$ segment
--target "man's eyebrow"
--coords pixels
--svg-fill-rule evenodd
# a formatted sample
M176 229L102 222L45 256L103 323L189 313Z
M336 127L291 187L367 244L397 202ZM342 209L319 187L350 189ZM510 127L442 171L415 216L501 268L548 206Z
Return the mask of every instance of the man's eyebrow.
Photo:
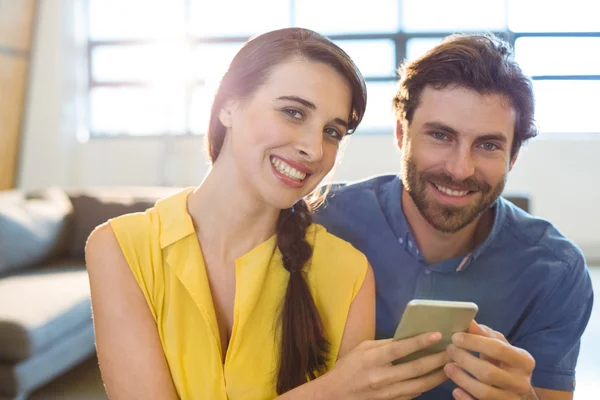
M455 136L458 136L458 131L447 125L442 123L436 122L428 122L423 125L429 129L433 129L443 131L451 134ZM506 136L500 133L489 133L491 134L486 134L477 137L477 141L496 141L504 143L509 142Z
M439 130L444 131L453 135L458 135L458 131L457 131L451 127L442 123L436 122L428 122L423 125L425 128Z
M505 143L509 142L508 141L505 135L499 134L487 134L477 138L478 141L495 141Z
M297 96L281 96L276 98L276 100L284 100L296 102L301 104L313 110L317 108L315 104L307 100ZM347 130L349 129L348 122L340 118L336 118L335 117L334 122L342 126Z

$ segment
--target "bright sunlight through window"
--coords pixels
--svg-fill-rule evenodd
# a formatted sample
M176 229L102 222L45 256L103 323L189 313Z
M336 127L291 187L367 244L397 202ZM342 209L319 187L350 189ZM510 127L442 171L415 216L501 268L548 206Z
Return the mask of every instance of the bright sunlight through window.
M412 60L422 55L448 35L457 32L491 32L507 40L514 46L516 57L525 72L533 78L536 97L536 118L542 132L563 133L600 133L600 122L594 115L600 84L600 24L596 21L600 7L594 1L580 0L553 4L540 0L374 0L364 1L324 0L87 0L87 17L89 68L88 124L92 137L112 136L200 135L205 133L213 93L234 54L249 37L264 31L291 26L311 28L330 37L354 59L367 81L369 100L366 114L358 134L392 133L394 122L390 101L395 89L396 69L403 60Z

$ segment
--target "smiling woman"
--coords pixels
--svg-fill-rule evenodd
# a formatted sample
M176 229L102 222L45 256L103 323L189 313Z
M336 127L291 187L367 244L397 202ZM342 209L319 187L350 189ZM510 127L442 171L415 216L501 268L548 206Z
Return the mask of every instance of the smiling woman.
M323 36L305 29L291 28L261 34L247 42L234 57L214 97L206 140L212 168L199 186L162 200L145 213L121 216L98 228L87 241L86 258L90 277L99 362L110 398L273 398L319 377L333 366L337 358L374 334L374 281L366 257L349 245L312 223L311 211L316 200L311 194L334 165L341 139L352 133L363 117L366 104L366 88L361 74L345 52Z

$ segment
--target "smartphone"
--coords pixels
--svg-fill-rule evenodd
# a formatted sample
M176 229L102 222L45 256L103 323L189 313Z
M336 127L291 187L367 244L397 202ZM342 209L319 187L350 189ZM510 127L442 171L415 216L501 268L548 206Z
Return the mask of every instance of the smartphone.
M446 346L451 343L451 338L454 333L467 331L470 323L474 318L478 310L478 306L472 302L445 301L431 300L412 300L407 305L397 328L393 339L394 341L409 338L423 333L432 332L439 332L443 335L441 341L421 350L394 361L393 364L398 364L407 362L432 354L438 353L445 350Z

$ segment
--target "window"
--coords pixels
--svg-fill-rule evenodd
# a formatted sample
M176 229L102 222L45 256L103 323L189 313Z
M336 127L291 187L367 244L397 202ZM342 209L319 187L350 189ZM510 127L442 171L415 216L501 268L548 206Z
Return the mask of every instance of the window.
M536 117L542 132L569 132L600 133L600 124L592 111L600 87L600 25L595 21L600 7L587 0L572 0L556 8L541 0L368 0L350 7L346 0L87 0L88 14L89 94L89 129L93 137L128 135L144 136L165 135L202 135L206 130L212 97L220 76L244 41L256 33L289 26L307 27L329 36L353 58L366 79L369 96L367 112L357 133L390 133L394 124L390 101L396 86L396 68L403 59L416 59L453 32L492 32L510 41L523 70L533 78L536 97Z

